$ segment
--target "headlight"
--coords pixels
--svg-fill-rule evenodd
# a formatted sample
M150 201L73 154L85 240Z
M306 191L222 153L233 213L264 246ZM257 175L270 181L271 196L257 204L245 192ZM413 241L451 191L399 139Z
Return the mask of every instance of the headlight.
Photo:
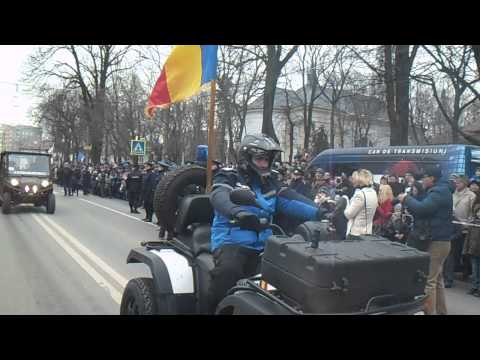
M19 181L17 179L13 178L10 180L11 185L13 186L17 186L19 185Z
M46 187L49 186L49 181L47 180L42 180L41 185L42 187Z
M32 189L33 191L33 193L37 193L38 191L38 186L37 185L33 185Z

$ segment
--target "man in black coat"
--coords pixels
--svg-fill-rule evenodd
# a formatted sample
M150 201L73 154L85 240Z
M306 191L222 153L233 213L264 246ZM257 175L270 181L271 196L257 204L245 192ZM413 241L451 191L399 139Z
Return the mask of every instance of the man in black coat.
M63 179L64 191L64 195L67 196L67 195L71 196L73 195L72 188L72 180L73 172L68 163L65 163L63 169Z
M398 182L398 178L393 174L392 174L388 176L388 184L392 189L392 190L394 197L396 197L400 194L404 192L405 192L405 187L403 183Z
M298 193L308 198L312 198L311 193L311 189L309 185L305 183L304 178L304 171L298 168L294 170L293 175L293 180L290 185L290 188L294 190Z
M140 193L142 189L142 174L140 173L138 165L135 165L132 172L129 173L127 177L126 184L127 194L131 213L139 213L137 209L139 205L139 199Z
M81 188L81 170L79 166L78 165L74 167L72 175L72 194L75 193L78 197L80 186Z
M83 173L82 178L83 195L88 195L90 191L91 185L91 174L88 168L89 167L86 167Z
M153 171L153 164L148 162L145 165L145 169L146 173L144 175L142 185L142 196L144 203L144 207L146 212L146 216L142 221L148 222L152 222L153 210L154 212L153 205L153 201L154 193L157 182L158 179L156 175Z
M57 168L57 184L62 186L64 185L63 176L63 166Z

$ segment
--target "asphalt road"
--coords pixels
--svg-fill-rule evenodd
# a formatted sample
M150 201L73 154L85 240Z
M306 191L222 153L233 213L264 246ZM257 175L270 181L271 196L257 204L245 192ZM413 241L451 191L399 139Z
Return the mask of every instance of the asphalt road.
M123 290L129 279L139 276L149 276L150 272L147 267L141 264L126 264L126 258L131 248L138 246L140 241L157 239L158 234L156 226L141 221L142 214L130 214L127 202L114 199L104 199L94 196L64 197L63 191L56 194L57 205L55 214L47 215L44 208L35 208L27 205L15 207L9 215L0 214L0 314L64 314L101 315L118 314Z
M123 289L130 278L150 275L148 268L141 264L126 264L126 258L131 248L139 246L140 241L157 239L158 231L155 225L141 221L145 214L130 214L127 202L115 199L106 199L91 195L83 196L64 197L62 189L56 188L57 207L55 215L47 215L44 208L36 208L29 206L20 206L13 209L10 215L0 215L0 315L103 315L118 314ZM467 295L468 284L457 281L455 287L447 290L447 304L450 314L480 314L480 299Z

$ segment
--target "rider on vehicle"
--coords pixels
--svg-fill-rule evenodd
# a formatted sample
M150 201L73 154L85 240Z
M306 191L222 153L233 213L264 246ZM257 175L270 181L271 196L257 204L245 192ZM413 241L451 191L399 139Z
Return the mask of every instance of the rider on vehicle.
M260 219L264 218L270 221L277 212L306 221L311 220L320 220L325 215L325 210L319 208L309 199L288 188L282 188L280 184L271 173L272 164L281 150L278 144L274 140L263 134L256 135L246 135L240 145L238 156L238 170L228 169L221 169L215 176L210 199L215 211L215 215L212 226L211 249L213 253L215 266L211 273L212 281L209 291L209 305L212 312L228 290L234 286L238 280L257 274L260 261L260 255L264 248L266 239L272 234L271 229L262 227ZM235 188L248 188L256 194L256 200L262 207L236 205L230 201L230 192Z

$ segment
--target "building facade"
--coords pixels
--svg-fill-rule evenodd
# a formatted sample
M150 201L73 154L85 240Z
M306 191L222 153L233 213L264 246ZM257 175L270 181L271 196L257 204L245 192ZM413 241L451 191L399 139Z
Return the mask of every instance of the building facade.
M385 107L382 101L377 97L345 92L336 105L334 119L334 147L377 146L389 145L390 129ZM273 124L286 158L292 149L294 154L302 152L304 148L304 128L305 94L303 89L292 91L277 89L274 103L273 116ZM312 121L313 125L311 137L322 128L330 140L330 134L332 110L329 100L332 96L326 89L327 96L321 95L317 97L313 103L312 112ZM247 112L245 128L246 133L261 133L263 118L263 96L250 104ZM293 124L293 149L290 148L290 130ZM311 90L307 87L306 93Z

